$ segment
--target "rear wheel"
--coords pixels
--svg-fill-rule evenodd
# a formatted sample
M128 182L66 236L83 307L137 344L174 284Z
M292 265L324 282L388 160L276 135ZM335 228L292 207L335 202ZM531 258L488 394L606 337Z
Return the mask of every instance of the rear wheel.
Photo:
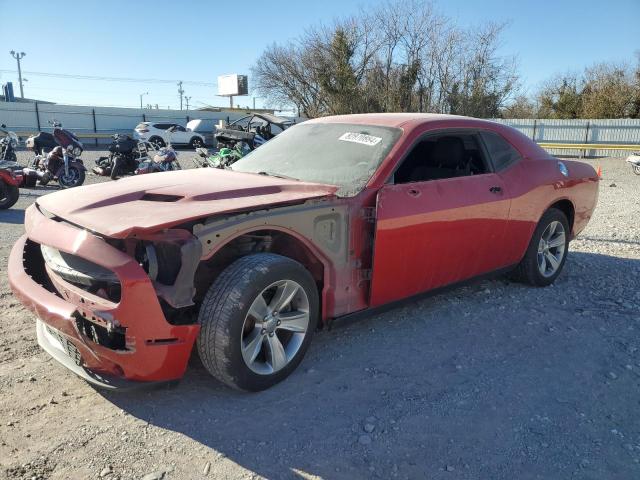
M568 251L570 229L565 214L558 209L550 208L541 218L533 234L528 248L523 259L512 273L513 279L537 286L547 286L554 282L561 272L565 262Z
M119 176L123 174L123 166L124 160L119 156L115 156L113 159L110 175L110 179L114 180L118 179Z
M161 137L155 136L150 138L149 143L150 143L157 149L159 149L165 146L165 142L164 141Z
M640 175L640 165L633 165L633 170L636 175Z
M266 389L285 379L300 363L309 345L318 320L319 304L317 288L309 272L298 262L279 255L263 253L243 257L231 264L214 282L207 293L200 309L198 320L202 327L197 342L198 351L203 364L211 374L229 386L242 390L255 391Z
M19 189L17 186L6 183L0 179L0 209L7 209L13 206L17 201L19 197Z

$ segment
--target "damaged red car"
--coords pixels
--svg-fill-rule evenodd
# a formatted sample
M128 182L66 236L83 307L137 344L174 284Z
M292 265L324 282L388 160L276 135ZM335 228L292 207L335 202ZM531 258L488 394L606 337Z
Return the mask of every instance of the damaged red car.
M293 126L225 170L205 169L158 173L41 196L25 213L26 234L14 245L9 262L9 281L17 297L38 316L36 328L39 344L58 361L91 383L110 389L180 379L195 345L206 370L230 387L253 391L268 388L288 376L300 363L317 328L339 318L403 300L488 273L505 273L537 287L552 284L564 267L570 241L587 225L597 201L598 176L591 166L580 162L557 160L515 129L496 123L463 117L421 114L369 114L321 118Z

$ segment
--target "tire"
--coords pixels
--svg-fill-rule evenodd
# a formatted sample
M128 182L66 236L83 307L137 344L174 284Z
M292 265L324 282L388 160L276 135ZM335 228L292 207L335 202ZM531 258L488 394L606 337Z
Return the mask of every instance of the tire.
M17 201L19 197L19 189L17 186L8 184L1 180L0 181L0 210L11 208Z
M554 208L550 208L542 216L534 232L524 257L511 275L514 280L540 287L547 286L553 283L561 272L567 259L570 232L567 218L563 212ZM548 242L554 244L560 241L558 223L563 228L564 241L557 247L552 247L545 250L541 241ZM552 270L553 265L548 261L549 257L548 253L557 260L557 266ZM544 257L544 268L540 264L540 257ZM548 238L543 239L543 235L547 236L547 232L552 232ZM561 247L562 253L558 255Z
M192 149L200 148L205 146L204 141L199 137L194 137L190 140L189 144Z
M12 150L7 156L8 157L4 160L17 163L17 157L15 151Z
M117 180L121 174L122 169L123 171L122 163L125 161L118 156L115 156L113 159L112 167L110 172L110 176L111 180Z
M149 143L151 143L156 149L160 149L166 145L164 140L160 137L156 136L150 138Z
M198 352L204 366L216 378L232 388L247 391L258 391L266 389L285 379L300 363L309 345L318 322L319 312L318 289L310 273L298 262L283 256L267 253L262 253L241 257L225 269L210 287L201 305L198 318L201 328L197 341ZM282 292L295 292L280 314L274 313L279 309L270 310L281 296L290 297ZM248 359L251 344L255 345L252 361ZM283 349L271 349L271 344L280 345ZM249 314L251 309L266 316ZM305 312L307 321L305 326Z
M85 177L85 170L69 164L69 178L65 177L64 168L62 172L58 177L58 183L62 189L72 188L80 186L84 183Z
M636 175L640 175L640 165L633 165L633 170Z

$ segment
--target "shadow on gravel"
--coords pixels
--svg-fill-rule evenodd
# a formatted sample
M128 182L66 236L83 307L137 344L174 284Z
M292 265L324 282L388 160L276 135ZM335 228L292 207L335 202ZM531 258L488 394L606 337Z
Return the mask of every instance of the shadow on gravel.
M11 224L24 224L24 210L20 209L12 208L7 210L0 210L0 224L4 223Z
M175 388L131 393L102 393L108 400L134 416L156 426L181 433L265 478L305 478L309 474L325 478L570 478L630 478L637 474L638 451L628 451L623 434L635 437L640 428L637 399L640 358L632 358L640 345L638 318L640 261L572 251L565 270L553 287L537 289L500 280L477 282L385 312L317 335L303 363L291 377L268 391L252 394L237 393L219 384L198 364L191 365L183 381ZM215 472L216 454L209 454L202 462L210 461Z

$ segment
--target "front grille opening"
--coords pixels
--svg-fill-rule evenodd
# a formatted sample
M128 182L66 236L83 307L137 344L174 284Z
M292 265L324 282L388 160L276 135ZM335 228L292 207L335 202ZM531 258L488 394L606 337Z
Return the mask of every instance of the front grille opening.
M50 279L46 271L45 265L40 246L41 245L28 239L27 239L23 253L23 266L27 274L37 283L48 291L62 298L60 294L56 289Z
M79 332L83 334L92 341L107 348L115 350L126 350L125 331L127 330L123 327L115 327L110 331L105 327L94 323L78 314L76 317L76 322Z

